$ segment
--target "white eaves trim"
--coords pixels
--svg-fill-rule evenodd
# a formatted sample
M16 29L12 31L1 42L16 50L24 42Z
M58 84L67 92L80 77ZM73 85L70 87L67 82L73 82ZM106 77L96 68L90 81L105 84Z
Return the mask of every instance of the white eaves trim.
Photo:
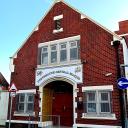
M90 86L82 87L82 92L93 90L108 90L113 91L113 85L105 85L101 86Z
M15 54L16 55L26 42L36 29L39 25L44 19L46 16L50 11L54 5L58 2L62 2L77 12L82 15L82 18L85 17L97 25L105 30L109 33L116 37L116 38L120 40L123 38L119 36L115 33L113 32L112 32L108 29L97 22L92 19L86 15L82 13L77 9L73 7L67 3L63 0L55 0L48 11L47 11L43 17L33 30L23 43L20 48L16 51L12 57L14 58Z
M36 94L36 89L32 89L28 90L20 90L16 91L17 95L19 93L32 93Z

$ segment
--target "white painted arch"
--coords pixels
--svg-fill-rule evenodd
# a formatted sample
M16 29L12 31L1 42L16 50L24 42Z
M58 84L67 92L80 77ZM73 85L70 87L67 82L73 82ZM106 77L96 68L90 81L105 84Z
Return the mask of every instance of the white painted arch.
M63 81L68 83L72 85L73 87L73 119L74 117L73 121L73 125L75 125L76 124L75 119L77 116L77 114L75 112L75 108L77 107L77 103L75 101L75 97L77 97L77 91L78 91L77 87L77 83L74 81L70 79L63 77L56 77L52 78L51 80L51 78L41 84L41 86L39 86L40 98L41 99L40 102L40 113L38 114L42 115L42 109L43 105L42 107L43 103L43 88L48 84L54 81Z

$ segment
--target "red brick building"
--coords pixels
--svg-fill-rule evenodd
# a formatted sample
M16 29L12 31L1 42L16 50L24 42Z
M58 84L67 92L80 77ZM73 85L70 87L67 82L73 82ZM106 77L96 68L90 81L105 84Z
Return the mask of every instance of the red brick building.
M13 99L12 120L13 126L28 124L29 115L31 115L32 124L37 124L41 127L48 125L72 126L75 128L98 128L121 128L123 125L123 113L121 105L121 90L118 89L116 80L120 77L119 67L120 63L118 60L118 45L122 40L122 38L107 29L87 16L72 7L63 1L59 0L53 4L51 8L36 27L20 48L14 55L11 60L11 83L14 82L18 89L17 96ZM40 118L38 121L38 115Z

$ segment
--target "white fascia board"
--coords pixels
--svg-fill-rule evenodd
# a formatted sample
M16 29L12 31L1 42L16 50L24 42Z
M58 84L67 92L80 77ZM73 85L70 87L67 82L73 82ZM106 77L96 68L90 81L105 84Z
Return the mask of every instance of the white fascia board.
M17 94L22 93L32 93L36 94L36 89L31 89L27 90L20 90L16 91Z
M74 36L66 38L55 40L47 42L40 43L38 46L39 47L45 46L49 44L55 44L64 42L68 42L74 40L80 40L80 35L76 35L78 36Z
M88 91L92 90L90 91L95 90L108 90L113 91L113 85L103 85L101 86L90 86L82 87L82 92Z
M59 20L63 18L63 13L62 15L55 16L54 15L53 20Z

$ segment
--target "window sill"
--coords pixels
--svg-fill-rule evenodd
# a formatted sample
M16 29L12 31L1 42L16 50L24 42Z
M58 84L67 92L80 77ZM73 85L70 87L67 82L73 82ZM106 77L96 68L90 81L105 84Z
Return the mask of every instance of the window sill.
M24 113L16 112L15 110L14 115L15 116L35 116L35 112L28 114L29 113Z
M54 32L52 33L56 33L63 32L63 28L61 28L57 30L56 29L52 31Z
M53 68L54 67L65 66L69 65L67 66L72 65L81 64L81 60L76 60L68 62L67 61L63 63L57 63L46 65L41 64L43 65L37 65L37 68L48 68L52 67Z
M83 113L82 118L85 119L96 119L109 120L117 120L115 114L99 114L101 115L91 114Z

